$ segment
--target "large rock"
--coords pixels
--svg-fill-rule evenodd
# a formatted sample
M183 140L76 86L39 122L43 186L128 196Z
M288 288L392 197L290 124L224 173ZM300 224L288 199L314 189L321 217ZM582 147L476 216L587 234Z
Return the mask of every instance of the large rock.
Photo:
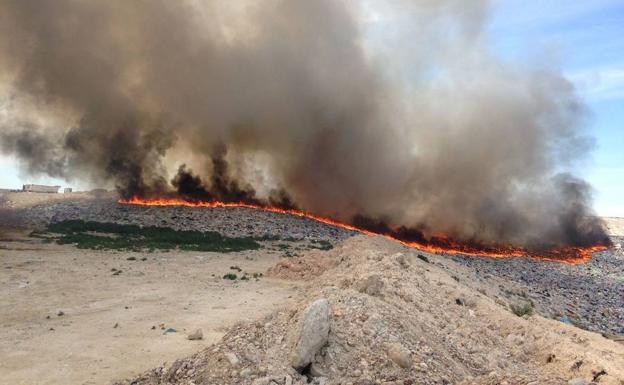
M308 366L313 361L315 356L322 347L327 344L330 329L331 307L328 299L319 299L308 306L303 313L302 316L298 338L291 354L291 366L297 370L301 370Z

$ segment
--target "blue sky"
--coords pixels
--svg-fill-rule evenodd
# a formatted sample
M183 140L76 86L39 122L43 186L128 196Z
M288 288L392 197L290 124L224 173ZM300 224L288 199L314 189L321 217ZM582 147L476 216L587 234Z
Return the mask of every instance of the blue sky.
M525 58L545 53L559 64L567 77L575 83L592 114L588 133L595 137L596 145L591 157L578 168L577 173L588 180L595 187L595 207L599 214L611 216L624 216L624 0L544 0L540 1L512 0L497 0L486 32L497 54L512 61L516 57ZM44 177L33 178L20 174L14 160L0 155L0 187L19 188L23 182L67 184ZM73 182L74 187L83 187Z
M537 52L546 52L558 61L567 78L573 81L590 110L592 115L588 132L595 138L596 144L591 157L578 170L579 175L587 179L595 188L595 207L600 215L624 216L624 0L582 0L578 1L560 0L527 1L517 0L499 0L496 4L488 30L489 37L496 51L502 56L510 59L529 56Z

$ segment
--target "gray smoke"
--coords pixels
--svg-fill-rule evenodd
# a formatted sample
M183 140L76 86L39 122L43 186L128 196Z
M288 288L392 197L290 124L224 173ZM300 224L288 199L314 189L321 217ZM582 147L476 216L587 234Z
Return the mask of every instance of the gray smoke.
M0 80L8 101L1 121L0 150L18 157L28 172L114 183L124 197L170 194L186 182L201 184L183 191L200 191L202 196L222 197L232 191L262 201L274 201L274 191L303 209L347 221L357 215L434 234L441 232L462 240L509 243L524 246L591 244L604 237L599 222L591 217L589 185L564 173L591 147L583 132L585 111L572 86L553 66L503 62L490 51L482 31L489 11L489 1L432 0L387 2L371 0L359 2L333 0L199 1L98 1L60 0L52 2L5 0L0 8ZM176 169L187 174L189 167L198 175L177 175L170 184Z

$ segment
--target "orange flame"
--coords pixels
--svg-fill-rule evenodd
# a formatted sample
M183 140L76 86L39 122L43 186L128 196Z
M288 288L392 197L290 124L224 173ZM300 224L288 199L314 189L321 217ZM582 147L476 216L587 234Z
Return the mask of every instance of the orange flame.
M118 203L143 206L178 206L212 208L224 208L229 207L254 209L268 212L286 214L298 217L311 219L324 224L368 235L382 236L397 242L405 246L422 250L431 253L442 253L454 255L458 254L472 256L497 258L526 257L542 260L572 264L586 263L591 259L592 253L607 249L607 247L602 245L583 247L561 247L541 253L532 252L523 248L508 246L497 246L483 250L456 242L450 241L443 246L402 240L391 234L381 234L337 221L333 219L294 209L285 209L277 207L239 202L234 203L217 201L188 201L177 198L144 198L134 197L129 199L122 199Z

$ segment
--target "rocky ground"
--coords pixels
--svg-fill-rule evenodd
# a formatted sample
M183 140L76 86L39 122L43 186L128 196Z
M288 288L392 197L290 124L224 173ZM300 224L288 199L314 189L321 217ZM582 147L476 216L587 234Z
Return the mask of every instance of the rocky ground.
M469 274L468 270L443 256L418 253L381 238L357 236L344 242L337 248L325 253L325 270L306 277L305 299L297 305L274 313L258 321L240 324L228 332L220 342L197 354L157 368L138 377L117 384L226 384L283 385L313 383L318 384L549 384L622 384L624 379L624 346L597 334L536 315L519 317L508 310L511 303L500 297L487 295L484 285L473 282L469 286L454 278L455 273ZM318 265L318 254L278 264L270 273L284 279L300 279L300 272L307 264Z
M498 285L498 289L506 297L521 297L533 303L537 311L543 316L574 324L585 329L603 333L611 336L624 335L624 253L622 249L613 249L595 253L591 261L585 264L572 265L544 262L523 258L501 259L496 260L461 256L453 256L453 260L475 271L476 279ZM614 237L614 243L621 243L624 238Z
M4 201L13 202L11 212L27 226L40 227L51 221L78 219L165 226L183 230L214 230L229 236L251 236L267 239L264 249L272 262L264 273L267 280L297 287L287 304L250 317L228 328L222 338L194 354L177 360L165 358L169 363L117 384L228 384L285 385L309 383L322 384L572 384L624 384L624 345L617 341L623 334L624 257L618 248L601 252L588 264L575 266L517 258L504 260L428 254L379 237L370 237L323 225L311 220L247 209L206 209L121 206L109 197L102 199L66 200L32 205L20 205L19 197L11 196ZM330 250L312 250L298 245L310 240L327 240L335 246ZM184 278L175 284L184 287ZM167 257L176 259L176 251Z

